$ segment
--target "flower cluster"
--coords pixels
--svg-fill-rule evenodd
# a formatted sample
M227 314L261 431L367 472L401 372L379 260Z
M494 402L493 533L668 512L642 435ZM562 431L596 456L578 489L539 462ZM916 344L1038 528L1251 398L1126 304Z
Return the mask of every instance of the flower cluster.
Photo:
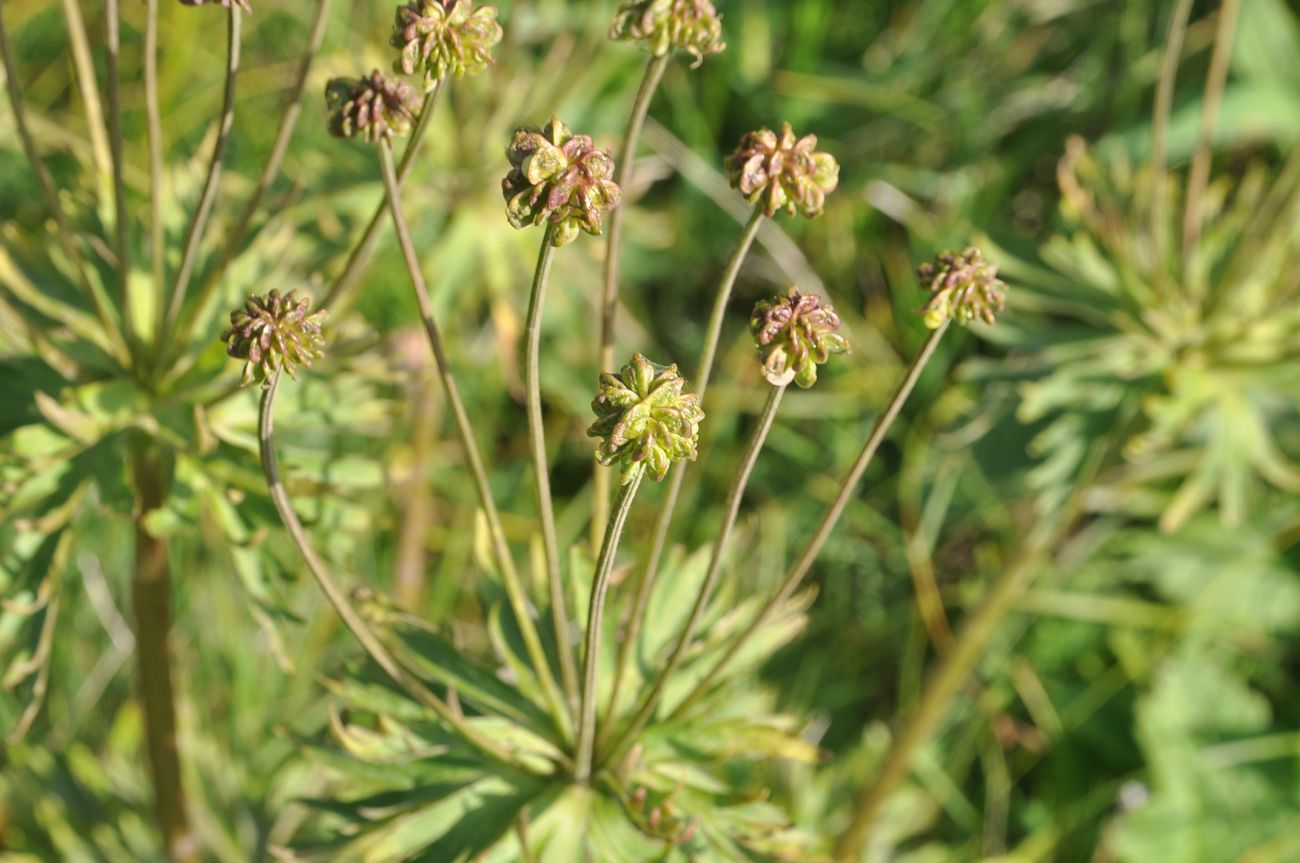
M414 88L400 80L383 76L376 70L361 79L335 78L327 82L326 93L329 132L334 136L344 138L360 137L371 143L410 133L418 107L418 98Z
M803 388L810 388L817 379L818 365L826 363L831 354L846 353L850 349L847 340L836 332L842 323L832 306L823 304L818 296L801 293L797 287L791 287L785 297L757 302L752 314L750 328L761 356L764 376L773 386L785 386L792 382Z
M965 324L978 319L990 324L995 323L995 316L1005 305L1005 284L997 278L997 266L984 260L979 249L971 247L959 254L948 251L937 254L935 262L922 264L918 269L918 277L931 293L931 297L920 310L927 328L936 329L949 319Z
M296 365L308 366L322 354L323 340L321 328L328 311L322 309L309 313L310 302L307 297L298 298L293 290L285 296L272 289L266 296L250 295L245 304L230 315L231 326L220 336L227 344L227 355L246 361L240 385L246 385L259 378L265 385L276 372L282 369L296 380Z
M696 459L699 425L704 416L698 394L683 393L685 382L674 365L660 366L637 353L618 375L606 372L601 375L597 395L591 406L598 419L588 430L588 436L602 438L596 457L606 466L621 464L621 482L627 484L643 466L655 480L662 480L673 461Z
M727 158L726 165L731 185L742 193L751 204L762 204L766 215L771 217L784 208L791 217L797 213L809 218L815 218L823 213L825 197L837 187L839 168L837 161L828 153L816 151L817 137L810 134L797 139L790 125L785 123L780 135L767 128L745 134L734 153Z
M608 152L597 149L589 136L575 134L554 116L544 128L526 127L517 129L507 151L511 169L502 184L509 221L516 228L548 222L553 226L551 237L554 245L561 246L573 241L581 230L595 236L601 235L602 216L618 205L622 197L621 189L612 179L615 164Z
M449 74L458 77L479 73L492 63L492 49L502 38L502 29L497 20L497 9L493 6L474 7L474 0L414 0L397 7L390 45L401 50L401 56L394 64L394 70L409 75L421 70L426 93Z
M252 8L247 0L181 0L182 5L191 6L198 6L205 5L209 2L215 2L224 7L229 8L236 3L246 13L252 13Z
M612 40L642 42L655 57L663 56L675 48L688 52L696 58L692 66L700 66L705 56L722 52L727 47L721 40L721 19L710 0L633 0L622 5L610 27L609 35Z

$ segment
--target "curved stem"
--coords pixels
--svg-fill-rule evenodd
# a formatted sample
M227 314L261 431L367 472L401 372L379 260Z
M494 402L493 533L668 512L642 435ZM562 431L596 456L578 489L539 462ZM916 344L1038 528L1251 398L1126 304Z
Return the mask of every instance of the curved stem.
M595 745L596 699L601 635L606 597L611 573L619 542L632 502L644 476L645 471L643 465L620 487L613 510L605 531L593 581L584 645L584 676L576 754L575 780L580 783L588 782L591 775Z
M777 607L786 601L800 585L817 558L892 425L898 416L949 326L947 321L930 334L890 401L877 419L858 458L843 479L836 497L826 512L803 552L788 572L780 588L764 605L724 654L696 685L692 691L673 712L672 718L681 716L707 694L713 683Z
M145 29L143 72L149 145L150 200L150 247L152 278L154 289L155 320L164 313L166 298L165 227L163 217L163 150L164 146L158 89L158 0L146 0L146 25ZM155 344L161 339L161 333L155 332L153 336Z
M234 120L235 94L240 61L241 33L241 13L237 2L229 6L228 24L227 61L222 106L217 135L198 205L191 220L183 249L182 258L165 316L160 317L160 329L155 338L156 356L161 364L173 328L181 312L200 247L217 193L225 152Z
M330 309L333 315L340 311L338 307L344 299L350 298L350 290L361 276L368 261L384 217L389 207L390 194L387 189L358 241L350 253L344 268L326 293L320 305ZM396 171L396 187L400 190L409 175L434 112L437 101L445 82L439 79L433 90L426 93L419 116L405 147Z
M263 389L259 415L259 442L262 466L271 496L281 520L316 581L345 625L373 660L399 686L431 710L469 744L482 753L505 764L521 769L526 769L519 759L468 724L462 715L455 711L396 660L353 606L313 547L291 504L281 479L273 442L273 412L281 373L276 372Z
M495 557L527 651L561 734L567 736L571 729L568 715L530 612L527 597L515 566L469 418L459 393L441 337L435 321L431 302L404 216L392 152L387 142L379 144L381 168L395 228L420 311L421 317L448 403L451 408L487 523Z
M121 119L121 96L119 64L120 50L120 12L118 0L106 0L106 71L108 82L108 121L110 154L114 200L114 230L119 294L125 336L134 361L138 361L136 354L138 348L130 290L130 255L127 193L124 180L123 155L124 148Z
M622 224L624 207L620 206L612 211L607 227L606 257L604 261L599 358L599 369L603 371L614 367L614 333L619 287L619 270L622 240ZM649 59L631 111L616 166L613 181L623 189L632 172L638 142L651 102L671 58L671 52ZM607 520L612 469L604 467L595 459L592 530L593 549L601 540L599 534Z
M634 740L649 721L658 705L668 681L677 670L702 620L717 583L727 545L733 531L748 482L775 418L786 387L774 385L771 389L726 500L724 519L716 536L708 568L687 621L669 657L633 718L607 749L612 752L619 752L629 740Z
M116 358L124 364L129 363L129 349L110 311L107 300L88 278L85 263L74 241L74 234L58 198L52 179L45 166L27 123L24 103L19 85L14 56L2 9L0 7L0 60L3 64L6 81L6 88L16 128L27 160L38 185L45 205L56 225L56 234L61 250L76 273L78 285L99 318L110 343L119 354Z
M653 532L651 548L628 619L626 631L621 639L609 706L610 716L615 712L632 645L636 643L642 628L686 472L687 463L683 462L676 466L670 478ZM703 399L709 382L727 308L736 279L765 217L761 204L754 209L725 268L716 294L697 370L696 391Z
M1183 271L1185 279L1189 274L1191 260L1199 243L1204 220L1201 210L1201 202L1208 184L1211 166L1213 135L1228 74L1240 4L1240 0L1222 0L1216 35L1204 92L1199 137L1190 168L1183 226ZM1199 292L1203 285L1199 278L1194 284Z
M277 134L259 177L255 188L230 232L228 238L216 263L206 278L196 300L185 313L178 328L177 347L183 346L188 340L194 326L219 286L227 268L239 251L255 215L279 172L301 115L303 94L316 56L322 42L332 0L319 0L309 35L307 47L299 64L297 74L288 96Z
M1151 209L1151 238L1157 249L1156 261L1166 261L1166 203L1164 199L1166 177L1166 134L1171 111L1178 66L1192 6L1192 0L1179 0L1173 13L1165 45L1153 111L1151 144L1152 186ZM1157 287L1163 291L1167 270L1161 263L1156 269Z
M567 605L563 583L545 440L540 381L540 348L541 322L555 249L552 241L553 229L548 226L543 236L531 290L526 326L525 382L528 429L537 503L542 534L553 627L555 631L556 647L565 691L570 703L577 700L577 673L569 639Z

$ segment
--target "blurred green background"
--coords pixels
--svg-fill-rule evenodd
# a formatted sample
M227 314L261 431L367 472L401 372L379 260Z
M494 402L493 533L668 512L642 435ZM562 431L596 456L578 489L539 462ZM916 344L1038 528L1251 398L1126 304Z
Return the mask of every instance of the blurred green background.
M806 633L769 662L763 680L832 757L819 768L773 768L770 785L800 823L831 836L846 824L853 793L869 781L970 611L1013 571L1029 571L903 784L886 802L868 858L922 863L964 860L1211 863L1300 861L1300 467L1300 327L1293 325L1300 292L1300 2L1243 0L1218 124L1202 248L1186 260L1162 247L1149 193L1153 105L1174 3L1093 0L721 0L728 51L693 70L674 62L655 100L629 196L618 355L639 351L692 372L714 286L747 211L720 168L743 131L788 120L841 161L841 183L819 221L774 220L742 272L675 541L689 550L707 543L763 393L744 323L753 301L793 282L831 298L855 347L812 391L790 394L751 484L741 522L748 551L728 576L768 590L812 528L923 335L914 266L941 248L980 244L1010 285L1010 305L999 325L949 335L814 572L820 592ZM534 543L520 380L521 332L537 236L508 227L499 191L510 130L557 115L604 146L617 144L645 58L604 38L614 3L499 0L506 35L491 71L451 86L405 198L416 241L461 377L515 540ZM180 501L173 546L181 718L196 829L215 860L268 860L311 816L298 800L321 793L321 769L297 757L292 732L321 722L326 698L313 674L351 650L277 533L266 501L246 505L243 545L227 548L220 505ZM400 255L386 230L354 304L331 317L337 350L297 388L321 424L295 428L286 445L317 484L297 504L333 560L438 621L478 619L475 508L427 361ZM156 856L125 622L130 523L93 501L79 514L44 708L25 741L0 748L0 861L138 861ZM388 66L391 3L336 3L268 226L226 282L226 293L327 286L382 192L371 149L328 139L320 97L326 78ZM559 257L545 322L543 381L561 533L572 543L586 537L601 242L582 241ZM61 188L81 184L91 149L59 2L7 0L5 10L35 131ZM235 130L215 219L230 219L260 170L314 5L306 0L260 3L248 21ZM161 74L170 186L192 201L221 87L220 14L163 2ZM1171 220L1181 225L1184 177L1197 142L1219 4L1194 2L1167 129ZM18 244L45 219L6 107L0 114L0 242ZM139 66L143 4L123 5L124 119L132 183L143 187L147 161ZM0 359L0 422L7 431L31 414L9 353ZM630 557L648 546L658 489L635 512L625 542ZM1047 512L1069 513L1042 549L1028 542ZM255 461L220 496L238 504ZM243 393L227 408L247 420L256 395ZM98 4L82 4L90 34L101 33Z

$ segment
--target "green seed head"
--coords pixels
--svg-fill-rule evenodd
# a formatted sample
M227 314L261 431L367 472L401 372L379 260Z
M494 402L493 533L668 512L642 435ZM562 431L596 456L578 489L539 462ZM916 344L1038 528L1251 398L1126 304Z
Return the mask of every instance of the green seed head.
M721 40L721 17L709 0L634 0L623 3L610 27L609 36L612 40L640 42L654 56L663 56L674 49L681 49L696 58L692 66L699 67L705 56L722 52L727 47Z
M497 21L497 9L493 6L474 7L474 0L415 0L396 7L394 27L389 43L401 51L400 58L394 62L394 71L410 75L421 72L425 92L432 90L436 83L450 75L458 78L479 73L493 62L492 49L502 38L502 29Z
M764 376L774 386L785 386L792 382L803 388L809 388L816 382L818 366L827 362L831 354L846 353L850 350L847 340L837 332L842 323L832 306L823 304L818 296L800 293L797 287L791 287L785 296L757 303L752 314L750 328L761 356Z
M979 249L971 247L958 254L946 250L936 256L935 262L922 264L918 269L918 278L930 291L931 297L920 310L927 328L936 329L946 321L953 320L964 325L978 319L990 324L995 323L995 316L1005 305L1005 284L997 278L997 266L983 260Z
M614 162L608 152L597 149L589 136L575 134L554 116L544 128L526 127L517 129L506 153L512 168L502 182L508 220L516 229L548 222L553 226L552 243L560 247L574 240L581 230L598 237L602 232L602 217L620 203L623 192L613 180Z
M326 85L326 96L329 130L332 135L343 138L359 137L372 143L409 133L415 120L419 102L416 91L408 84L400 80L383 76L377 70L360 79L342 78L331 79Z
M762 204L766 215L770 218L783 209L791 216L798 214L814 219L823 212L826 196L838 186L839 165L832 155L816 151L817 137L810 134L797 139L789 123L785 123L780 135L767 128L745 134L736 150L725 162L732 187L740 191L751 204Z
M637 353L619 374L603 373L600 378L598 392L591 405L598 419L587 431L589 436L601 438L596 456L603 465L621 465L621 483L627 484L644 468L656 480L662 480L673 461L696 459L699 425L704 416L698 394L683 393L685 382L674 365L660 366Z
M308 366L321 355L324 342L321 330L327 310L309 312L310 302L307 297L298 298L293 290L286 295L273 290L264 296L250 295L245 304L230 314L231 326L220 336L227 344L227 355L246 361L240 385L245 386L257 378L265 387L276 372L282 369L296 380L296 365Z

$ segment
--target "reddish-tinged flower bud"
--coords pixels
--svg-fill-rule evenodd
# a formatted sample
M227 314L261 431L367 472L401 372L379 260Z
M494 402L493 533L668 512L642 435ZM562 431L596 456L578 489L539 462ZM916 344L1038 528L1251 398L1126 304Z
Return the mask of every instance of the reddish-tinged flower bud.
M401 50L401 56L394 64L394 70L410 75L422 71L424 91L432 90L436 83L449 75L459 78L467 74L477 74L493 62L492 49L502 38L502 29L497 21L497 9L493 6L474 7L474 0L415 0L397 7L390 44Z
M838 162L828 153L816 151L817 137L810 134L797 139L789 123L785 123L780 136L766 128L744 135L735 153L727 158L726 165L732 186L740 191L751 204L762 204L766 215L771 217L784 208L789 215L801 214L813 219L822 213L826 196L838 186Z
M250 295L244 306L230 314L231 327L220 335L227 342L227 355L246 361L240 385L246 385L259 378L265 387L275 372L282 369L296 380L296 365L308 366L321 355L324 341L320 330L327 313L324 309L309 313L310 301L307 297L298 298L293 290L283 297L276 289L264 296Z
M235 3L246 13L252 13L252 8L247 0L180 0L182 5L191 6L198 6L205 5L210 2L229 8Z
M414 122L419 103L416 90L403 81L383 76L377 70L360 79L342 78L331 79L327 84L326 91L329 131L337 137L346 138L360 137L371 143L408 134Z
M598 419L588 430L587 435L603 439L597 450L597 458L604 465L621 464L621 483L628 483L643 466L655 480L662 480L673 462L697 457L699 424L704 417L698 394L682 393L686 382L678 373L676 365L660 366L637 353L618 375L609 372L601 374L598 393L591 405Z
M610 27L609 36L612 40L641 42L653 56L663 56L675 48L688 52L696 58L692 66L699 67L705 56L722 52L727 47L721 40L721 17L709 0L633 0L622 5Z
M553 245L562 246L576 238L580 230L595 236L601 235L603 215L619 204L622 196L620 188L612 179L615 164L607 151L598 150L589 136L574 134L554 116L544 128L526 127L517 130L506 152L512 168L502 183L508 218L514 228L551 223Z
M995 316L1005 305L1005 284L997 278L997 266L983 260L979 249L972 247L958 254L947 250L937 255L935 263L926 263L918 267L918 278L930 291L931 297L920 310L927 328L936 329L949 319L964 325L978 318L989 324L995 323Z
M848 341L836 332L842 323L831 305L823 305L818 295L801 294L797 287L791 287L785 297L757 302L749 326L761 355L765 379L774 386L785 386L792 382L803 388L810 388L816 381L818 366L828 361L830 355L849 352Z

